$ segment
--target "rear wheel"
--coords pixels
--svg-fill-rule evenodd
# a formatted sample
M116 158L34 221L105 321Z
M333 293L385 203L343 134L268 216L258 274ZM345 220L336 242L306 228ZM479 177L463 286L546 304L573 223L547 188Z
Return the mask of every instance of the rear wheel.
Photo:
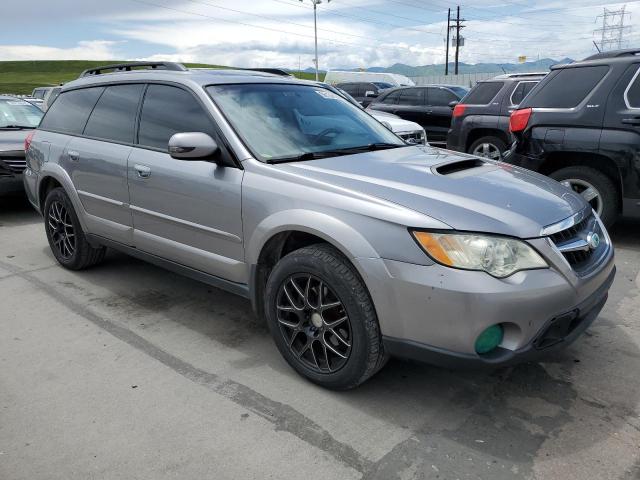
M104 247L94 248L87 241L72 204L63 188L58 187L51 190L45 200L44 211L45 229L50 247L56 259L63 267L73 270L80 270L94 265L103 260L106 251Z
M502 154L507 150L507 146L504 141L497 137L491 136L486 136L480 138L472 143L467 152L477 156L479 156L495 160L499 160L502 158Z
M615 222L619 213L619 196L618 191L613 181L605 174L591 167L573 166L561 169L552 173L550 177L558 181L575 192L579 194L588 202L601 218L604 224L608 227L612 226Z
M265 294L265 309L270 330L279 350L289 364L300 374L315 383L328 388L345 389L356 387L374 374L384 365L386 358L383 351L379 326L373 305L365 286L350 262L335 249L327 245L319 244L297 250L282 258L275 267L268 279Z

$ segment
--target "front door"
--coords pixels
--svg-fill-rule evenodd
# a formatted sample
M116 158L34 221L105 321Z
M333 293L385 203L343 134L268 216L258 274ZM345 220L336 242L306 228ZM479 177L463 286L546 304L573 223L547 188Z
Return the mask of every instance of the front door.
M130 197L134 228L134 244L138 249L195 269L235 282L247 283L242 239L241 192L243 170L218 164L212 161L191 161L174 159L167 152L169 137L178 132L203 132L212 136L222 148L221 155L230 155L217 134L213 121L193 93L175 86L152 84L147 88L142 105L137 143L129 157L128 174Z
M460 99L448 89L441 87L428 87L426 96L429 115L429 126L425 128L427 132L427 137L430 143L446 143L448 132L451 126L452 108L448 105L452 102Z

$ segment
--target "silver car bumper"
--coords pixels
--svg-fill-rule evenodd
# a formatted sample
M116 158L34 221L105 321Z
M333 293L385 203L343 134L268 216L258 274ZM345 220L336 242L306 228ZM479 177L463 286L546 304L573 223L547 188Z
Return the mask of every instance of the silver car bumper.
M526 360L567 345L580 335L597 316L606 301L607 293L615 275L613 248L609 249L597 269L587 278L567 278L566 274L554 268L519 272L506 279L498 279L481 272L457 270L439 265L423 266L387 260L359 259L378 314L385 345L390 354L448 366L497 365ZM504 339L499 348L487 355L478 355L475 351L475 341L483 331L494 324L502 324L504 331Z

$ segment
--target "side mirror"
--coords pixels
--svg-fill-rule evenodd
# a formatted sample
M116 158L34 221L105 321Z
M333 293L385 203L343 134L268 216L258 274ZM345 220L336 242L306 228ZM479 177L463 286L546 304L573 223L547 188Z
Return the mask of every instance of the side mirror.
M208 134L200 132L186 132L184 133L176 133L170 138L168 146L168 152L172 158L183 160L201 160L210 157L220 150L218 145Z
M392 128L391 124L385 121L381 121L382 125L390 131L393 132L393 128Z
M375 91L366 91L365 93L365 97L371 98L375 98L379 96L378 95Z
M451 108L455 108L459 103L459 101L453 101L448 104L448 106Z

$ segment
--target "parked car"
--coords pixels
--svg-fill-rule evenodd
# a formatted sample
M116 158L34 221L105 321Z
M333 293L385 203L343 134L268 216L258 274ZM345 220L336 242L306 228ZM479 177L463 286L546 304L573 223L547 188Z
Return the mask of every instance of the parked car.
M51 88L46 94L44 98L43 105L43 110L46 111L53 102L56 99L60 92L62 87L61 86L58 86Z
M403 75L399 74L383 72L342 71L332 70L326 73L324 80L327 83L333 85L350 82L381 82L389 84L393 86L413 86L414 82L409 78Z
M445 146L452 116L452 102L458 102L468 91L462 87L454 86L431 85L422 87L403 87L384 91L370 103L367 110L374 110L390 112L402 118L420 124L425 130L430 144Z
M531 90L532 90L547 73L518 73L498 76L490 80L478 82L453 110L451 127L448 133L447 144L447 149L463 152L494 159L500 159L511 143L509 128L509 120L511 113Z
M135 63L129 72L117 72L123 66L100 67L65 85L29 141L25 182L30 202L44 215L46 234L54 257L65 269L80 270L101 262L108 246L249 298L258 316L265 318L280 352L295 370L312 381L329 388L353 388L377 372L391 355L450 365L501 365L536 357L568 345L592 323L603 306L615 272L613 249L607 232L583 197L536 173L491 161L424 146L409 146L365 112L318 83L243 71L190 71L178 63ZM586 244L590 250L575 254L576 244Z
M427 137L424 128L414 122L404 120L397 116L387 112L377 111L366 111L372 116L379 121L406 142L412 144L427 144ZM333 86L323 83L319 83L334 92L342 96L351 103L359 108L363 108L361 104L345 91Z
M23 97L16 97L28 102L37 107L41 110L44 111L44 102L42 99L33 97L25 96Z
M40 87L34 88L32 92L31 97L36 98L41 100L45 100L44 99L47 93L52 87L48 86L46 87Z
M620 214L640 216L640 152L640 49L606 52L572 64L554 67L551 72L512 114L510 127L516 140L505 161L548 175L583 196L592 206L607 225L612 225Z
M0 194L24 192L22 176L26 166L25 159L25 138L39 123L43 114L39 108L20 98L0 94Z
M387 89L393 88L394 85L382 82L352 82L348 83L339 83L334 86L345 91L364 107L368 106L374 98L378 97L380 93Z

